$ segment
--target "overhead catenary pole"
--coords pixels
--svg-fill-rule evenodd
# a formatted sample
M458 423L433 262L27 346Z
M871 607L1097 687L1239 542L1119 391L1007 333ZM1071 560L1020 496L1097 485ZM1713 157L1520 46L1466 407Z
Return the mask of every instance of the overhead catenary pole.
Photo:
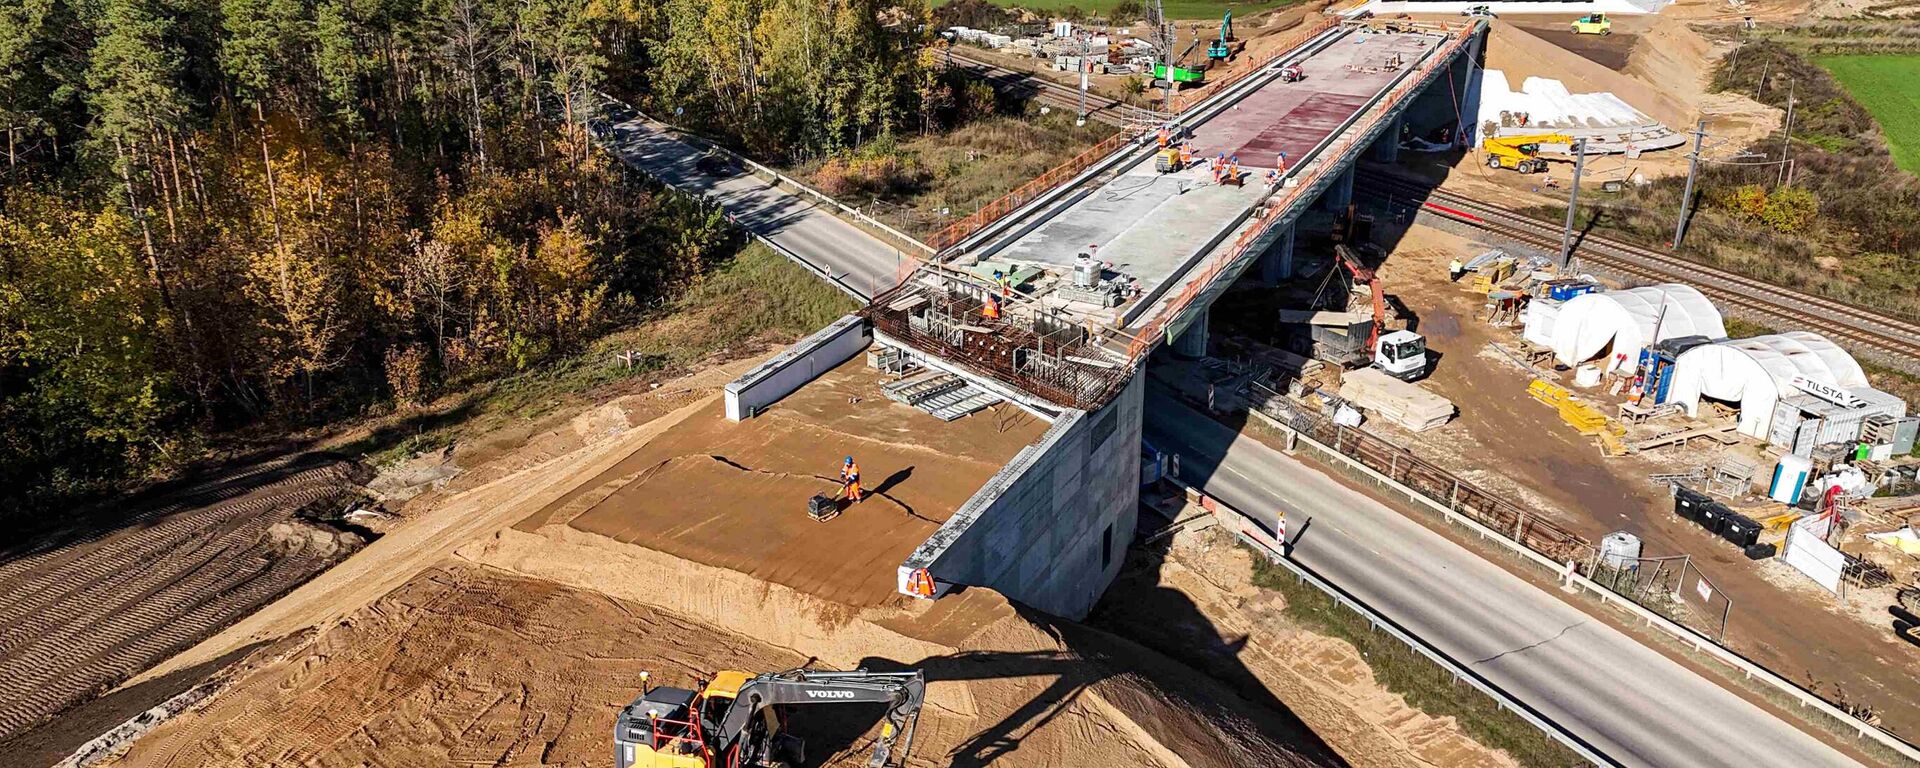
M1678 250L1683 240L1689 217L1705 133L1704 129L1705 119L1700 119L1696 126L1694 147L1690 159L1689 172L1680 204L1675 233L1670 248Z
M1091 63L1091 33L1083 29L1078 33L1083 43L1083 55L1079 66L1080 74L1079 103L1076 121L1076 126L1084 126L1088 118L1087 97L1089 86Z
M1586 137L1578 138L1573 148L1575 155L1575 166L1569 196L1568 208L1564 226L1559 261L1560 268L1564 270L1570 267L1573 244L1573 227L1577 210L1579 189L1584 166Z
M1776 189L1781 185L1787 170L1791 149L1791 133L1793 124L1795 104L1796 100L1794 94L1796 82L1790 79L1790 85L1783 138L1781 164L1776 177Z

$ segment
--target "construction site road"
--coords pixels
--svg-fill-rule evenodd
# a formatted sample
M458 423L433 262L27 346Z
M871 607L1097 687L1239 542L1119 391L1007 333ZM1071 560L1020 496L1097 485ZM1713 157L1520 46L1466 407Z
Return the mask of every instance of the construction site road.
M718 203L735 223L815 272L828 275L837 285L864 300L894 285L906 256L885 242L840 218L821 205L782 189L740 167L732 156L683 139L670 127L615 106L616 119L602 137L602 145L628 165L680 191L706 197Z
M1857 764L1828 745L1622 632L1402 514L1342 484L1310 466L1205 417L1154 386L1148 392L1146 435L1157 447L1178 454L1181 480L1272 527L1281 513L1295 542L1292 559L1315 571L1622 765L1673 768L1716 766L1844 766Z

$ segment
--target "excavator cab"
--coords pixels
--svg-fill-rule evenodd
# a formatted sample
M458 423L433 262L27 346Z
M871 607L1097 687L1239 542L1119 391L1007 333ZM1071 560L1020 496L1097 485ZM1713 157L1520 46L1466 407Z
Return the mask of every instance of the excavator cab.
M919 671L897 673L839 672L799 669L753 676L739 671L722 671L695 690L662 686L644 688L642 694L617 715L615 727L615 768L789 768L803 761L803 741L786 730L785 708L798 705L878 703L888 705L869 768L892 768L896 749L900 765L904 765L924 694L925 680ZM643 686L649 676L642 672Z
M616 767L621 768L703 768L738 765L784 767L802 761L802 744L798 738L784 732L784 723L775 709L769 706L754 714L733 739L723 738L726 719L742 689L753 679L745 672L721 671L697 691L664 686L649 689L619 714L616 724ZM731 762L738 754L757 756L750 762Z

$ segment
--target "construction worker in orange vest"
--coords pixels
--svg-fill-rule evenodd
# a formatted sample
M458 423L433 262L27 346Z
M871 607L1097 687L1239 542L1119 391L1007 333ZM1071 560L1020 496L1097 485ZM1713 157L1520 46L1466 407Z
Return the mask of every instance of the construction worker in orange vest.
M1164 149L1168 147L1170 143L1171 137L1170 130L1164 126L1157 130L1157 140L1159 148Z
M1193 163L1193 149L1190 142L1184 142L1180 147L1180 167L1183 169L1190 168Z
M862 498L859 468L851 455L845 457L840 473L840 478L843 485L844 494L850 503L858 503Z
M988 294L982 312L984 318L990 320L997 320L1001 318L1001 309L999 297L992 294Z

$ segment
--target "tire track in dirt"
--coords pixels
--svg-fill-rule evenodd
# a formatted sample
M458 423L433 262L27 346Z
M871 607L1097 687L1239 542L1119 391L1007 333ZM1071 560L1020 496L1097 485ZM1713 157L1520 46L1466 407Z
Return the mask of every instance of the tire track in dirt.
M77 529L50 533L34 543L17 548L0 568L0 751L12 739L199 641L304 582L345 555L345 548L317 554L298 527L290 540L278 525L291 522L301 507L349 490L353 468L342 462L313 464L281 459L243 467L166 493L164 497L116 515L110 506L76 516Z

